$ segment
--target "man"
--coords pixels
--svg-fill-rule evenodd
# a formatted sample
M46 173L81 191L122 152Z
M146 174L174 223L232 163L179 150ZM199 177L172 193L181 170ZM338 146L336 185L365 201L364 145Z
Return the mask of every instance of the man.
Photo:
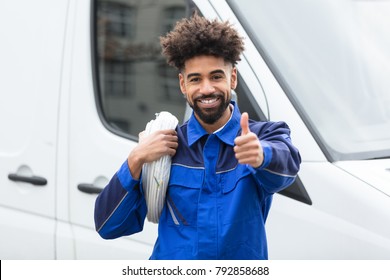
M234 28L227 22L210 21L196 14L190 19L185 19L178 22L174 30L161 39L162 48L169 64L179 69L180 88L188 103L194 109L190 120L174 130L163 130L144 137L131 152L125 162L96 200L95 211L95 221L97 230L102 237L110 239L142 231L147 209L141 183L142 164L154 161L165 155L173 156L165 204L159 221L158 236L150 259L268 259L265 223L271 205L272 195L291 184L299 170L300 158L298 150L291 144L289 127L283 122L256 122L249 120L247 112L241 115L238 107L231 99L231 90L237 86L237 70L235 66L244 48L242 39Z

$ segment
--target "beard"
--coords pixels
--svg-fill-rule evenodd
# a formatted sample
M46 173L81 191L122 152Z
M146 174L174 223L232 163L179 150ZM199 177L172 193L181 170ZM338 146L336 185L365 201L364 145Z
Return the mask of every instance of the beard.
M205 95L199 96L194 99L192 104L188 102L190 107L192 108L195 113L204 123L209 124L213 124L220 119L230 103L230 99L224 98L226 97L222 94L217 93L210 95ZM218 98L221 100L221 104L216 108L209 108L201 109L198 105L198 100L205 98Z

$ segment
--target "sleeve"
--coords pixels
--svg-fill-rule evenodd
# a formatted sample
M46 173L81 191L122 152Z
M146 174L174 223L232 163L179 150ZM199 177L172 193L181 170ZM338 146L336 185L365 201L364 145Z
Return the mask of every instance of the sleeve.
M146 204L142 189L141 181L133 179L132 177L126 160L116 174L112 178L108 184L99 195L96 200L94 213L95 225L97 231L102 238L107 239L112 239L136 233L142 231L147 211Z
M269 122L259 128L253 130L254 132L258 130L258 136L263 149L264 156L264 160L261 166L256 168L249 166L248 167L261 187L268 193L274 193L280 191L293 183L300 168L301 158L298 149L292 144L290 136L290 130L287 124L283 122Z

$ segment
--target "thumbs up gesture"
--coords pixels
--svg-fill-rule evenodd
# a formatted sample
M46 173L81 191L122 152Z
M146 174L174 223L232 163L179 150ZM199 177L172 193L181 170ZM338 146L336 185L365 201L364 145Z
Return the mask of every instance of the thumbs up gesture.
M242 132L240 136L236 137L235 142L234 152L237 159L240 164L248 164L255 168L259 167L263 162L264 158L263 151L261 144L256 134L250 131L249 126L249 117L246 112L242 114L240 124Z

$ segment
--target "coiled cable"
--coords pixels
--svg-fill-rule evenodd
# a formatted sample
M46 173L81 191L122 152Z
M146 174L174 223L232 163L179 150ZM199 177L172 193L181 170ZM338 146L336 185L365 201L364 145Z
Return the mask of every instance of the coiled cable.
M145 163L142 168L142 181L145 198L148 210L147 213L147 220L153 223L158 223L165 201L167 187L170 174L171 160L171 156L167 155L157 160L150 163ZM175 129L178 123L178 119L170 113L165 111L156 114L156 118L147 123L144 133L145 136L149 135L155 131L169 129Z

